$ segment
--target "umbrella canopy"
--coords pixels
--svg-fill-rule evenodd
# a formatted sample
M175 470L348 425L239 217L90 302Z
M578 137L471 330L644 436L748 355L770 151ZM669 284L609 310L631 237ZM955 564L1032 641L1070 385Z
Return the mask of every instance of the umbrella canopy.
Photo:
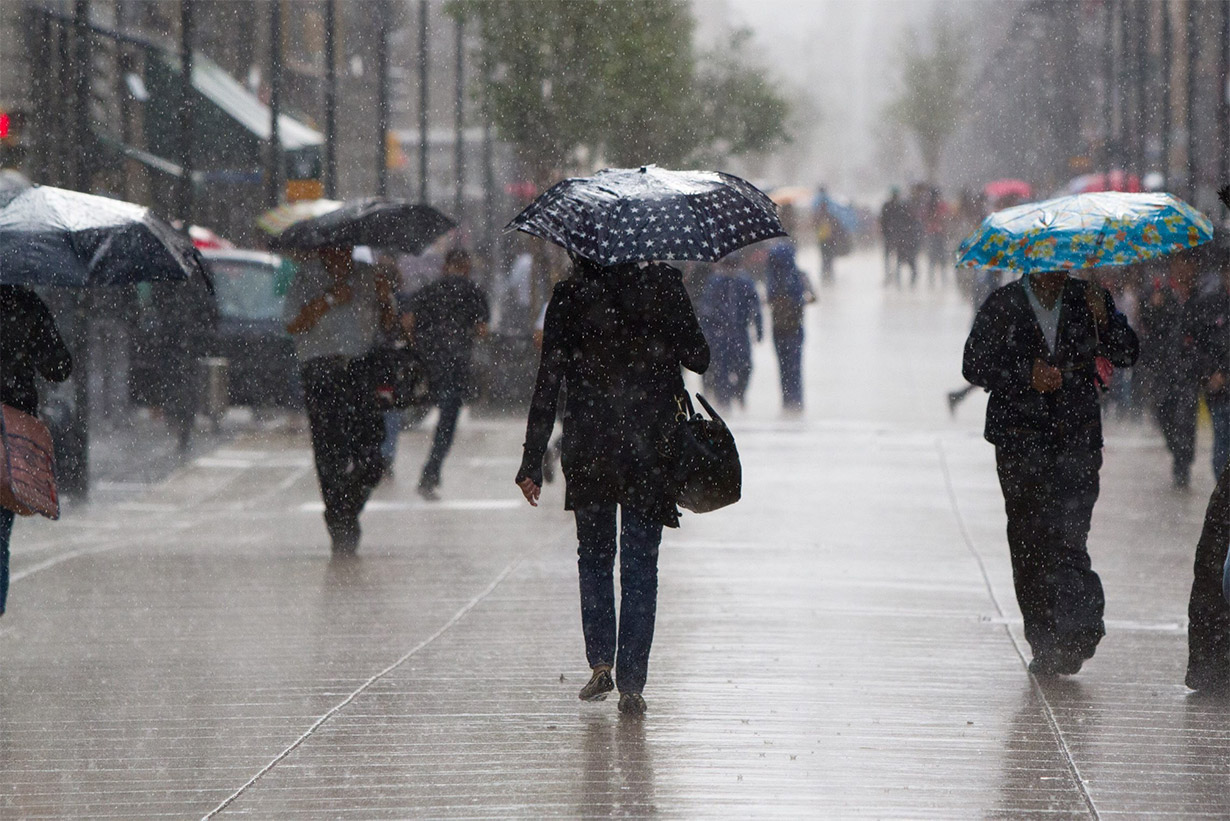
M433 207L392 198L375 197L348 201L322 215L294 223L272 238L270 245L277 249L296 249L307 250L329 246L369 246L392 249L417 254L439 237L455 227L456 223Z
M838 201L827 194L818 194L814 197L813 208L818 210L822 205L826 205L829 212L841 225L847 232L854 233L858 231L860 219L857 210L851 206Z
M1213 237L1212 225L1205 216L1171 194L1106 192L1065 197L1021 205L991 214L972 235L963 241L958 250L957 266L1021 274L1125 265L1182 251L1210 241Z
M732 251L761 240L787 235L778 217L776 206L763 192L738 177L720 172L698 171L671 171L650 165L635 169L606 169L591 177L567 179L553 186L521 212L506 226L553 242L570 252L605 266L651 260L677 260L716 261Z
M317 199L313 200L301 200L280 205L266 212L256 219L256 225L267 234L276 236L294 223L318 217L338 209L343 205L342 201L327 199Z
M1033 196L1032 187L1028 182L1019 179L1005 178L986 183L982 189L988 200L993 202L1012 197L1022 200L1026 200Z
M1069 181L1064 190L1068 194L1073 195L1077 194L1113 191L1135 193L1143 191L1140 178L1134 174L1129 174L1125 171L1116 169L1106 173L1094 173L1078 176Z
M210 229L196 225L190 225L188 231L189 235L195 247L201 250L233 250L237 247L231 242Z
M49 186L32 186L26 189L10 190L0 197L0 284L67 286L118 285L142 281L180 281L198 275L210 282L191 239L141 205Z

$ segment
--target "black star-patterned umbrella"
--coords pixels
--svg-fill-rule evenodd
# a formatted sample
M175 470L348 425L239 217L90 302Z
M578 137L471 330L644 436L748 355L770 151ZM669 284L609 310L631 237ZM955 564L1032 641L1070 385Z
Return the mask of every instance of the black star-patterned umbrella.
M569 251L604 266L651 260L716 261L734 250L765 239L786 236L774 203L756 187L734 175L707 171L672 171L651 165L635 169L605 169L591 177L566 179L543 193L506 226L551 241Z

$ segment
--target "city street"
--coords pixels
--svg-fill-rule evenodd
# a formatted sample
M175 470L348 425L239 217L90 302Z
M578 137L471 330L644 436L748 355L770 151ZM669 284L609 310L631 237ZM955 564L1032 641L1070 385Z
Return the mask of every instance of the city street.
M580 629L573 528L559 481L546 487L540 509L527 506L512 481L520 459L523 418L463 418L436 504L413 493L432 421L402 436L395 480L380 486L365 515L359 556L331 561L306 434L247 434L203 454L140 494L68 511L61 522L20 520L13 537L13 585L0 632L0 818L467 818L630 817L712 818L1227 817L1230 813L1230 710L1225 702L1191 695L1183 685L1191 562L1211 484L1208 429L1202 429L1191 491L1174 491L1162 441L1146 423L1109 419L1102 489L1089 545L1107 592L1107 637L1078 677L1048 682L1032 679L1013 591L992 447L981 439L985 398L976 392L950 417L944 394L962 385L959 357L972 312L953 286L884 292L878 250L839 260L837 281L808 312L805 414L783 418L771 344L758 345L748 408L729 414L744 462L744 500L732 508L685 520L663 540L657 629L643 720L621 718L613 702L582 704L575 695L588 678Z

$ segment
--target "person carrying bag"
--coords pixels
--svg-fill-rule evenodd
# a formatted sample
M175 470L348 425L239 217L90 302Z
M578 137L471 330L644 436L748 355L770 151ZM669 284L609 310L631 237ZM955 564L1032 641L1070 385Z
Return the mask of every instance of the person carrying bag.
M15 516L39 513L53 519L58 517L59 509L54 480L54 457L49 433L37 418L39 399L36 384L36 376L55 382L65 381L72 372L72 358L45 303L31 290L22 286L0 285L0 398L2 418L0 438L3 442L0 471L0 614L5 613L9 580L10 542Z
M658 553L663 526L678 527L673 464L663 450L663 441L679 435L676 398L684 393L681 366L702 374L709 365L710 352L678 270L662 263L601 266L578 257L570 278L556 285L545 316L542 355L529 415L522 463L515 480L530 505L537 506L543 480L542 467L562 386L567 394L561 462L566 483L565 508L574 511L577 528L582 624L591 678L578 695L583 701L603 700L618 685L620 712L637 715L646 711L643 696L656 612ZM613 568L617 552L620 560L620 605L616 620Z

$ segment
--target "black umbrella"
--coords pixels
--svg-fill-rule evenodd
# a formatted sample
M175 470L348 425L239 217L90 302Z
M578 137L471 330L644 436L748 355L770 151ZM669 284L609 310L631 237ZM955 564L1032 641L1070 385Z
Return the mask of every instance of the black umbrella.
M540 237L604 266L648 260L679 260L714 261L739 248L761 240L787 235L777 215L777 207L763 192L740 178L720 172L698 171L671 171L651 165L635 169L605 169L591 177L567 179L551 187L506 226Z
M307 250L329 246L369 246L394 249L417 254L433 241L457 225L452 220L431 206L390 198L365 198L342 203L338 208L320 216L295 222L271 239L270 244L276 249L294 249Z
M183 281L197 274L209 282L198 253L190 239L144 207L127 202L49 186L11 187L0 190L0 284L63 286L121 285L141 281Z

